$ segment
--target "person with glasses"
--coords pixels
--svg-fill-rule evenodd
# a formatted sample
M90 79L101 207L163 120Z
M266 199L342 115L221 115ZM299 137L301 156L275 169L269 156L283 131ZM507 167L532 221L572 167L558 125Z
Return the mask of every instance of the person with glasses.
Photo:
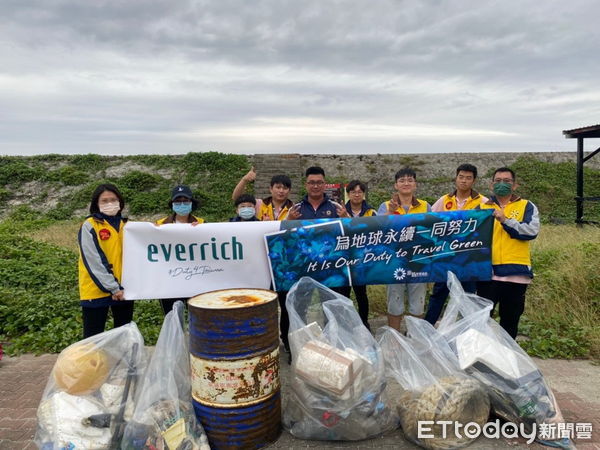
M367 189L366 184L358 180L352 180L347 184L346 189L349 199L344 206L350 217L368 217L376 215L376 211L366 202L365 197ZM366 285L352 285L355 294L358 307L358 312L364 325L370 330L370 326L368 322L369 308L369 303Z
M312 166L305 171L307 195L300 202L295 204L289 211L287 220L308 220L312 219L350 217L344 206L329 199L325 194L325 172L323 168L316 166ZM289 323L289 318L285 304L280 302L282 312L280 326L281 337L287 352L289 352L289 343L288 339ZM350 296L350 286L345 286L341 287L333 287L332 290L346 297ZM288 359L288 363L291 363L291 352ZM283 292L283 297L287 296L287 292Z
M416 173L412 168L406 167L395 173L395 192L390 200L382 203L377 211L377 215L401 215L431 212L431 206L425 201L416 198L417 180ZM424 304L426 292L426 283L405 283L401 284L387 284L387 297L388 325L399 331L405 314L405 300L407 301L409 314L416 317L422 317L424 310Z
M477 168L471 164L460 164L456 170L455 183L455 190L441 197L433 204L431 208L433 212L438 212L476 209L482 202L486 202L488 199L477 192L473 188L477 178ZM434 326L439 318L449 293L448 287L446 282L436 282L433 286L433 291L429 298L427 312L424 319ZM473 293L476 291L476 281L461 281L463 288L466 292Z
M493 194L488 201L480 205L479 209L493 209L494 222L492 246L492 259L493 275L491 281L482 281L477 283L477 294L494 302L494 310L497 304L499 310L500 324L513 339L517 337L519 321L525 306L525 293L533 277L529 242L538 236L540 228L539 213L537 207L533 203L518 196L515 192L518 186L514 171L507 167L502 167L495 170L492 179L491 187Z
M352 180L347 184L346 189L349 200L346 202L345 207L350 217L368 217L376 215L376 211L366 202L365 197L367 188L365 183L364 183L359 180Z
M331 200L325 195L325 173L323 168L316 166L308 168L305 173L306 177L306 185L307 195L288 212L288 220L296 220L300 219L305 220L325 218L330 218L349 217L348 213L344 207L338 203Z
M171 192L171 198L168 203L168 207L172 212L167 216L155 222L157 226L177 223L184 224L190 224L193 226L204 223L204 219L191 215L198 207L200 203L194 198L190 187L183 185L176 185ZM172 298L170 299L159 299L163 312L165 315L172 310L174 303L180 300L185 304L188 298Z

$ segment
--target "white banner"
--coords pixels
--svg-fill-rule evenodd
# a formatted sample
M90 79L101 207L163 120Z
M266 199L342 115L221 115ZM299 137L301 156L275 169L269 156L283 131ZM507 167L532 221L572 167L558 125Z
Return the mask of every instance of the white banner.
M172 224L157 226L148 222L128 222L125 227L124 241L122 286L127 300L191 297L201 293L219 289L234 288L269 288L271 280L263 236L267 233L280 230L280 221L266 222L211 223L194 226L187 224Z

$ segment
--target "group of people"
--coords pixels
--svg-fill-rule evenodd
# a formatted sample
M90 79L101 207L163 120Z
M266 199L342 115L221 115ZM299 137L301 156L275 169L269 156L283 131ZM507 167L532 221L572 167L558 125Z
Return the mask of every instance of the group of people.
M276 175L271 179L268 198L258 199L245 192L247 185L256 180L254 168L242 177L232 193L236 214L230 221L235 222L266 220L304 220L330 218L364 217L378 215L393 215L475 209L492 209L494 219L492 253L493 276L490 281L463 282L463 288L493 301L498 310L501 325L513 338L517 337L519 320L524 310L525 292L533 277L530 255L529 242L537 236L540 226L538 209L533 203L518 196L515 191L518 187L514 171L507 167L495 169L490 184L491 196L485 197L473 188L477 178L477 168L470 164L462 164L456 169L454 190L442 196L432 205L416 197L417 185L417 173L407 166L395 174L393 195L376 210L366 202L367 185L359 180L352 180L345 186L349 199L344 205L333 201L325 194L326 182L324 168L313 166L305 171L306 195L295 205L289 198L293 182L287 175ZM109 308L112 312L115 327L131 322L133 314L133 302L124 300L124 288L120 285L123 230L126 219L122 215L124 200L117 187L110 184L102 184L93 192L89 213L79 232L80 259L79 264L79 283L83 318L84 338L104 331ZM399 330L405 314L424 318L433 325L438 321L449 292L444 282L435 283L425 312L426 283L391 284L387 286L387 309L389 326ZM155 223L160 226L173 223L201 224L204 220L191 214L199 207L189 186L179 185L174 188L168 204L171 214ZM348 298L354 289L360 318L368 329L369 304L366 286L344 286L335 290ZM285 349L289 352L288 332L289 319L285 305L287 292L277 292L281 309L280 332ZM161 303L165 315L177 299L163 299Z

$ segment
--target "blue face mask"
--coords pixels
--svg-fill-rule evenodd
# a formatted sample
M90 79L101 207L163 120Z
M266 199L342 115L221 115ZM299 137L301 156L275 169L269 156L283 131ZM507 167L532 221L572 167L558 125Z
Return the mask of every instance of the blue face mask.
M241 207L238 213L241 218L246 220L250 219L255 216L255 208L253 207Z
M192 208L192 203L190 202L175 202L171 205L173 210L177 215L184 216L188 215L191 212Z

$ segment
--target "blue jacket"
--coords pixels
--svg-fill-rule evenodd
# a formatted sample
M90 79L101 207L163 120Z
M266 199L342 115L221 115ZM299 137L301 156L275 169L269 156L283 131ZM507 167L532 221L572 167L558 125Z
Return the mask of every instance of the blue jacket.
M343 207L335 202L325 197L321 204L318 206L316 210L313 207L308 201L308 196L305 196L300 203L300 213L301 215L300 220L304 220L328 218L338 218L337 209Z

